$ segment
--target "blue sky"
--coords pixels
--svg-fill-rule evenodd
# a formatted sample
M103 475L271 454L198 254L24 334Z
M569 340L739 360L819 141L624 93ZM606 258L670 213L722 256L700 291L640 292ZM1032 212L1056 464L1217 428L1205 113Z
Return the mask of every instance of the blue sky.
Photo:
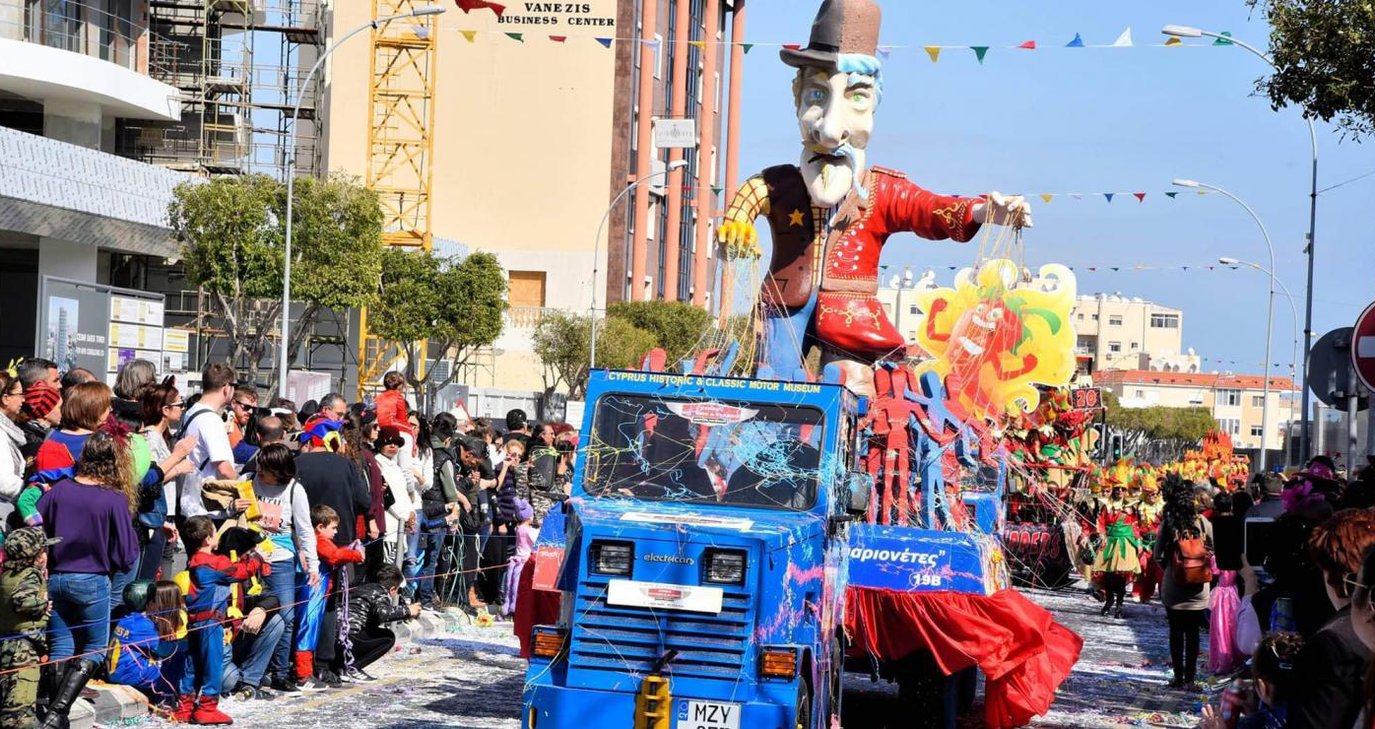
M1307 128L1295 108L1273 113L1267 100L1253 94L1253 83L1269 68L1240 48L1158 48L1161 26L1172 22L1226 32L1265 48L1270 27L1241 0L1122 2L1071 0L929 2L887 0L882 43L894 45L963 44L993 46L981 67L970 50L947 49L934 66L921 48L894 49L885 67L886 83L869 162L906 171L919 185L941 192L972 194L989 190L1032 192L1147 191L1144 204L1132 197L1034 200L1036 227L1025 236L1027 264L1058 262L1076 267L1081 293L1118 292L1185 310L1185 344L1211 360L1205 368L1259 373L1264 356L1265 276L1251 270L1128 271L1137 264L1207 266L1223 255L1267 263L1261 233L1243 209L1220 195L1165 197L1173 177L1195 178L1228 189L1259 211L1275 243L1278 274L1295 294L1302 318L1310 158ZM1374 176L1319 196L1314 335L1351 324L1375 292L1375 231L1359 217L1375 186ZM791 71L779 61L776 47L756 47L745 57L741 175L797 159L798 139L790 90ZM817 4L792 0L750 0L747 37L753 42L805 42ZM978 249L903 235L889 241L883 264L935 269L942 284L954 276L946 267L972 264ZM1319 125L1320 188L1375 170L1375 148L1341 139L1328 125ZM1289 306L1277 296L1273 362L1288 365L1293 337ZM1088 44L1109 44L1129 25L1138 47L1131 49L1063 49L1077 31ZM1009 48L1032 38L1043 49L1032 52Z

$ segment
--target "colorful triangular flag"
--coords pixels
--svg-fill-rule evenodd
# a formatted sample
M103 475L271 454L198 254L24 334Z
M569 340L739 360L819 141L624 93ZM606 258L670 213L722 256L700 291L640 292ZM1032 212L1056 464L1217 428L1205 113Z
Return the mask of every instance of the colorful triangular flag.
M1164 46L1169 47L1173 47L1182 46L1183 42L1180 38L1176 37L1171 37L1165 41Z
M1119 267L1110 267L1111 270L1115 272L1120 272L1121 268Z
M689 41L689 45L696 48L700 50L704 50L706 43L703 41Z
M1076 200L1081 200L1083 199L1083 195L1078 193L1070 193L1070 196Z
M1042 201L1047 204L1052 202L1055 196L1052 194L1040 194L1039 196Z
M606 37L599 37L595 40L606 48L610 49L614 38Z
M717 186L711 188L713 194L720 196L725 188Z
M549 38L552 42L561 43L565 43L567 39L567 36L554 35L550 35Z
M1230 39L1233 35L1228 31L1224 31L1219 34L1224 37L1215 39L1213 46L1230 46L1235 44Z
M755 44L749 43L742 44L743 51L746 55L751 51Z
M1102 193L1108 203L1111 203L1116 193Z
M1145 196L1146 198L1147 193L1143 192L1137 192L1132 194L1137 198L1139 202L1144 202Z
M987 46L971 46L971 50L973 50L979 63L983 65L986 54L990 48Z
M1131 28L1127 27L1117 39L1113 42L1112 47L1133 47Z
M783 44L782 48L786 50L795 51L800 51L802 47L800 44Z
M516 41L524 43L523 33L505 33L506 36Z
M1017 46L1018 49L1035 50L1036 48L1036 40L1028 40Z
M1065 47L1072 48L1081 48L1085 47L1084 41L1082 39L1081 34L1076 32L1074 39L1069 42Z
M891 47L886 47L881 46L877 48L877 53L879 57L885 60L889 58L891 54Z
M477 35L477 31L467 30L463 30L465 31L460 31L461 35L470 43L474 42Z
M477 9L491 9L498 17L502 17L505 10L505 6L485 0L456 0L456 4L466 14Z
M926 46L924 49L931 59L932 63L937 63L940 54L942 50L942 48L938 46Z

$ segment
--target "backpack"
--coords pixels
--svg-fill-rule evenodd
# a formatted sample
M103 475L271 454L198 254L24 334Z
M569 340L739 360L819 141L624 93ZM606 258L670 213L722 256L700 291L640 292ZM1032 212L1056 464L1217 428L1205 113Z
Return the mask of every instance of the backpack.
M1184 585L1205 585L1211 583L1213 577L1212 564L1213 556L1212 551L1203 535L1194 531L1179 533L1171 557L1174 579L1178 583Z

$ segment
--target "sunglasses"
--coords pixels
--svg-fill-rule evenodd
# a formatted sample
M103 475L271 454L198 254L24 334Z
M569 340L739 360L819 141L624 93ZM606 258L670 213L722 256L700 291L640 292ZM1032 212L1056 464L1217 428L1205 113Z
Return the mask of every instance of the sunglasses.
M249 403L238 401L237 400L232 403L234 407L247 410L252 409L256 407L256 403Z
M185 404L184 401L177 401L170 404L164 405L164 407L171 408L184 408Z

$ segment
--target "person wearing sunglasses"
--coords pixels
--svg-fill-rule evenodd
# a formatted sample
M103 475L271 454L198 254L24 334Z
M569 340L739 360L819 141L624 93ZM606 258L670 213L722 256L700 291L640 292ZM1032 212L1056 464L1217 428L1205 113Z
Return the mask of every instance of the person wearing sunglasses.
M6 371L0 371L0 498L10 502L16 499L23 486L23 475L25 468L25 462L22 450L25 443L25 436L17 423L24 401L22 385L18 378L11 375Z
M1288 708L1287 729L1345 729L1353 726L1362 708L1364 674L1373 653L1356 632L1355 602L1360 597L1363 616L1368 615L1369 588L1359 579L1364 555L1375 545L1375 513L1363 510L1343 510L1316 528L1309 542L1310 553L1322 572L1327 595L1337 612L1307 643L1296 659L1296 669L1301 684Z

